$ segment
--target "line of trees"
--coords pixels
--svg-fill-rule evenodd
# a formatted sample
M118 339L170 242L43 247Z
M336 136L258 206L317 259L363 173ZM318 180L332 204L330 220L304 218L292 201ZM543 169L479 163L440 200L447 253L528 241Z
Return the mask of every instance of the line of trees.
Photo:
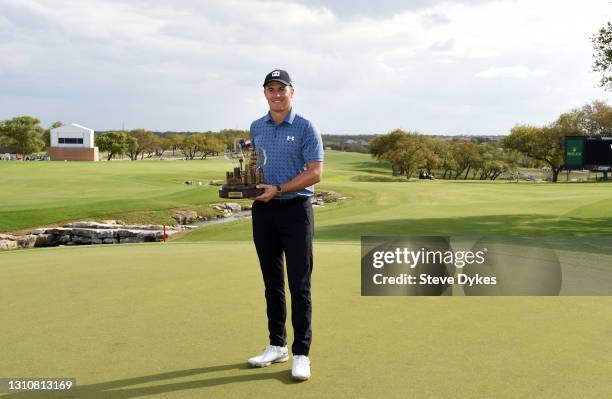
M242 130L226 129L216 132L190 133L173 133L167 134L151 132L144 129L136 129L129 131L113 131L101 133L96 133L95 143L101 152L106 152L108 160L125 155L132 160L142 159L146 157L161 156L166 151L172 151L172 156L179 154L187 159L204 158L211 155L217 155L226 151L232 151L235 139L248 137L250 132ZM44 151L50 144L50 130L62 126L62 122L56 121L48 128L43 128L40 124L40 120L31 116L18 116L0 122L0 147L5 147L11 152L15 152L24 156Z
M165 151L172 151L172 157L179 153L186 159L191 160L197 158L205 159L210 155L215 155L232 150L235 139L239 138L248 137L249 131L231 130L223 130L219 132L211 132L182 134L178 133L166 134L158 134L142 129L135 129L130 131L113 131L98 135L95 140L99 150L106 153L109 161L117 156L126 155L132 160L141 160L145 157L162 156Z
M475 140L445 139L423 135L416 132L405 132L401 130L396 130L387 134L378 136L371 140L369 146L370 152L377 160L390 162L393 176L405 175L408 179L420 171L425 171L429 174L435 174L438 170L440 178L449 179L468 179L471 173L473 178L484 180L495 180L514 165L518 164L521 160L514 151L506 151L494 142L479 143Z
M596 101L562 114L554 122L541 127L529 125L516 125L502 141L504 147L518 151L549 166L552 172L552 181L556 183L559 173L563 169L564 157L564 142L566 136L612 137L612 107L601 101Z
M579 108L574 109L559 116L557 120L545 126L517 125L511 130L510 134L496 141L480 142L473 139L446 139L422 135L417 132L407 132L396 130L384 135L377 136L369 142L369 153L378 160L390 162L393 176L404 175L410 179L418 170L430 173L441 171L441 177L447 179L468 179L471 173L472 178L483 180L487 179L494 180L503 174L519 167L535 167L548 166L552 173L552 181L556 182L564 161L564 142L566 136L576 136L607 137L612 136L612 107L601 101L596 101Z

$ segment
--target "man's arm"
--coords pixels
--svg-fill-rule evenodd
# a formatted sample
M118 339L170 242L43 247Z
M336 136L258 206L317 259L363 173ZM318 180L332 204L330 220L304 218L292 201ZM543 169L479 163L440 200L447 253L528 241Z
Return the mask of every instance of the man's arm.
M323 173L323 162L310 162L306 163L307 170L299 174L291 180L281 185L282 192L293 192L315 184L321 181ZM267 202L274 198L277 194L277 189L275 185L259 184L256 188L263 188L266 190L260 196L253 198L254 200Z

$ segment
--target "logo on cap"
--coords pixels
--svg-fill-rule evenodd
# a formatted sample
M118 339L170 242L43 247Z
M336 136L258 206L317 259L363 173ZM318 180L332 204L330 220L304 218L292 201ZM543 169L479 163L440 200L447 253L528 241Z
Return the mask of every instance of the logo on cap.
M273 77L279 77L280 75L280 71L273 71L271 75Z

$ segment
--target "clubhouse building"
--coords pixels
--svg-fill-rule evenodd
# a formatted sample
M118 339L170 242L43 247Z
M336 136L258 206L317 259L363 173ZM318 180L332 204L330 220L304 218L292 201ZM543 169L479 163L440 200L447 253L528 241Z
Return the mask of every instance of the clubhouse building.
M94 130L85 127L74 123L52 129L50 132L50 142L51 146L47 148L47 152L52 161L98 161L98 147L94 147Z

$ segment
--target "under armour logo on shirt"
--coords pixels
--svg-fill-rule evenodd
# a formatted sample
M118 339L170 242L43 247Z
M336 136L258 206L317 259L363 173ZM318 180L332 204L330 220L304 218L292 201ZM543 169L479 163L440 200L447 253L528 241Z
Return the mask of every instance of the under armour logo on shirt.
M287 136L287 141L295 141L295 136Z

